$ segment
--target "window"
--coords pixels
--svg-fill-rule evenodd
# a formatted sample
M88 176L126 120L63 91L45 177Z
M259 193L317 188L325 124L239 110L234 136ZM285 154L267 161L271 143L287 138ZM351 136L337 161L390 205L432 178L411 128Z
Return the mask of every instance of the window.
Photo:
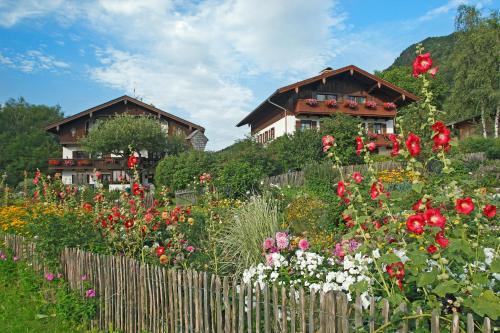
M310 129L316 128L316 121L310 120L301 120L300 123L300 128L301 130Z
M365 103L366 99L366 97L362 96L357 96L349 95L347 98L347 100L349 100L357 102L358 104L362 104Z
M264 139L266 143L269 139L269 131L266 131L264 134Z
M337 95L336 94L326 93L318 93L316 97L317 100L319 101L323 101L337 99Z
M87 152L83 151L73 151L73 153L72 154L74 159L87 159L89 158L89 154Z
M385 134L387 130L387 125L384 123L374 123L373 125L373 129L374 133L379 134Z
M275 129L273 128L271 128L270 133L270 138L273 139L275 138Z

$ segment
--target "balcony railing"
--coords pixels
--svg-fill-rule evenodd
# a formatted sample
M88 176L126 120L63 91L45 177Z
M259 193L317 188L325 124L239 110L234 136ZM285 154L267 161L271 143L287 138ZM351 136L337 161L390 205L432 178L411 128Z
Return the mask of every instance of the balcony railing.
M337 101L336 105L332 105L330 101L316 101L316 103L310 103L312 100L304 99L300 99L296 101L295 110L295 114L322 115L328 115L337 112L341 112L353 115L371 117L377 117L392 118L397 115L397 111L395 109L389 110L385 108L383 104L377 104L373 106L369 106L364 103L359 103L355 106L348 106L348 100Z
M95 169L100 170L121 170L127 168L127 159L123 158L103 158L99 159L77 158L66 159L56 158L50 158L48 162L49 169L57 170L61 170L63 169L67 170L71 169L80 170L91 170ZM140 161L141 167L148 168L156 165L159 161L156 157L155 159L141 158Z

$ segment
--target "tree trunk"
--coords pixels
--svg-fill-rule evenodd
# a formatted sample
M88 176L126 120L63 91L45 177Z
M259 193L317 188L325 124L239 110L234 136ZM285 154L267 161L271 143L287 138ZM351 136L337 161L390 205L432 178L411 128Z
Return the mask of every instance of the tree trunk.
M496 110L495 116L494 131L494 137L497 138L498 138L499 122L500 104L498 104Z
M484 111L484 106L481 110L481 120L483 136L485 138L487 138L486 123Z

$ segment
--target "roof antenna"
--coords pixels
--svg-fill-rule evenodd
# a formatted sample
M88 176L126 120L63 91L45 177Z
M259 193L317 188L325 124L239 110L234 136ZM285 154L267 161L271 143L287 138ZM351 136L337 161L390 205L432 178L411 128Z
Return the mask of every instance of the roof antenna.
M134 98L141 101L142 103L143 99L140 95L139 96L136 92L136 88L133 88L133 98Z

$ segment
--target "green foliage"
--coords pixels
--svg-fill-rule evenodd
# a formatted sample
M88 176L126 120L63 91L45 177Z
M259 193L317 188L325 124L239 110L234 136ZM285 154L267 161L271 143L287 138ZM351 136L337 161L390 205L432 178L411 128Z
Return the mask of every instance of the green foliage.
M94 128L92 128L86 137L81 139L80 143L84 149L93 154L114 154L122 156L128 156L131 148L135 153L146 149L149 153L154 152L165 152L167 149L167 134L163 131L160 123L155 118L144 116L136 116L123 114L104 121Z
M177 155L190 149L190 146L186 139L183 135L176 134L171 136L170 135L167 139L166 150L167 155L171 156L172 155Z
M169 188L173 191L186 188L204 172L212 172L216 166L216 161L213 153L194 150L189 150L189 151L181 153L177 156L167 156L157 165L155 176L155 183L158 187L165 186Z
M261 180L265 175L264 170L256 163L251 163L248 161L238 159L227 162L221 169L215 181L215 184L219 193L227 197L242 197L258 191Z
M0 326L3 332L52 332L56 333L75 332L87 332L86 328L96 312L97 299L87 299L77 291L72 291L62 280L49 282L44 280L41 276L25 263L21 261L14 262L10 254L6 260L0 260L0 309Z
M53 136L44 131L44 127L49 124L62 118L62 113L59 106L50 107L43 105L35 105L27 103L22 97L17 100L9 99L4 105L0 105L0 153L0 174L7 173L7 183L11 185L16 185L22 180L24 169L31 174L35 172L37 168L43 171L47 169L47 162L48 158L60 155L60 147Z
M363 161L356 154L355 138L358 132L358 125L361 123L359 119L342 113L338 113L338 112L327 118L324 118L321 122L321 131L320 129L321 136L329 134L334 135L338 152L338 156L344 165L358 164ZM326 154L322 154L323 159Z
M234 210L234 214L232 218L232 223L226 223L220 231L217 242L222 254L221 265L224 270L239 275L246 268L261 261L262 257L262 243L265 238L273 236L279 229L280 214L276 201L266 196L253 197L244 205Z
M478 136L472 136L474 137L469 137L459 142L459 151L464 153L485 152L488 159L500 159L500 138L486 138Z

